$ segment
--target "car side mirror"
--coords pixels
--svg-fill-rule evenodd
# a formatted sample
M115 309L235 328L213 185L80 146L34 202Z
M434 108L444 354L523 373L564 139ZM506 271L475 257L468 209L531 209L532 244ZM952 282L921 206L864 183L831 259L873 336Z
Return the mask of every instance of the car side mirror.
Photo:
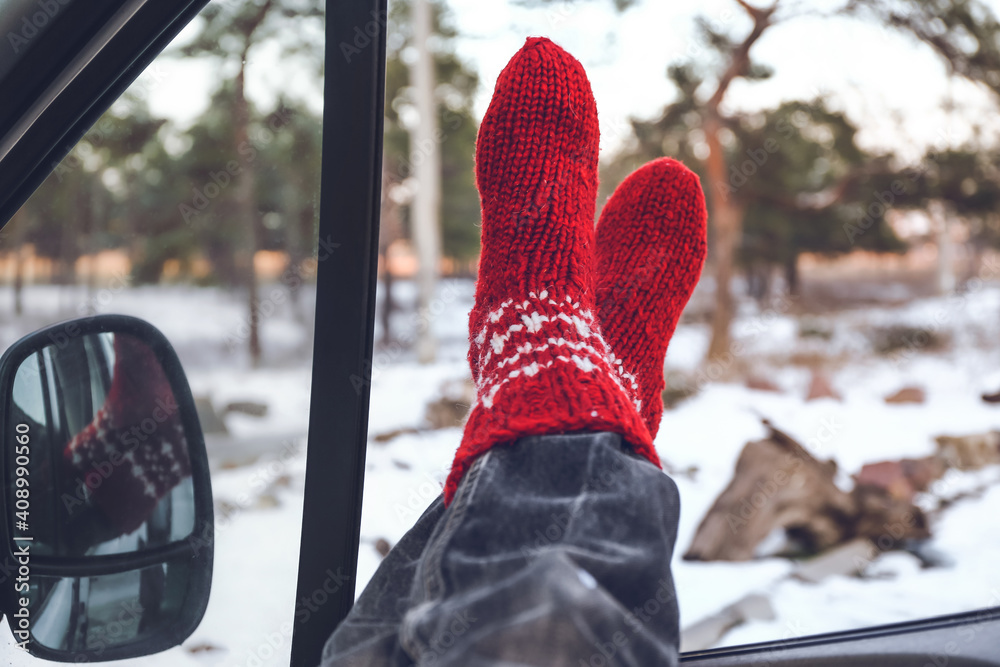
M186 377L172 347L158 330L142 320L118 315L103 315L50 326L19 340L0 359L0 559L0 604L18 644L36 657L63 662L116 660L153 654L182 643L200 623L208 603L214 552L212 494L205 444Z

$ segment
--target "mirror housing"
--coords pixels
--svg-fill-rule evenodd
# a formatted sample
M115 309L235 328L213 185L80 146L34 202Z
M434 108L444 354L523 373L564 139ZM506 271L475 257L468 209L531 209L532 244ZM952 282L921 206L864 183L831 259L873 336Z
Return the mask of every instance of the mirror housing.
M140 319L117 315L101 315L53 325L22 338L0 357L0 609L6 616L17 643L35 657L62 662L101 661L140 657L180 645L199 625L209 601L214 550L214 517L208 459L190 388L176 353L158 329Z

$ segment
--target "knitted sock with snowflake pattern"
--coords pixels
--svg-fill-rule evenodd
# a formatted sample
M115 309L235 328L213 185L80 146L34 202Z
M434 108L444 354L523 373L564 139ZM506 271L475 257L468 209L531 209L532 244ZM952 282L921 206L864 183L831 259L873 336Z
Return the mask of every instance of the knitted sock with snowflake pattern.
M63 457L86 486L92 502L102 510L119 534L129 534L142 525L161 499L191 473L187 442L181 417L168 377L152 349L142 339L117 332L114 337L115 358L112 379L105 401L90 423L74 436L64 449Z
M706 253L706 212L705 199L698 177L679 162L670 158L660 158L639 168L620 184L602 211L597 230L597 304L602 331L615 356L614 362L634 384L642 418L652 437L657 433L663 409L664 371L665 354L681 313L689 299L700 276Z
M596 322L593 249L599 133L596 106L582 64L546 38L530 38L501 73L477 140L476 173L482 208L482 247L474 308L470 315L470 362L477 393L445 489L445 501L450 503L466 470L476 458L493 446L526 436L585 431L618 432L637 452L659 465L649 434L638 413L630 388L624 385Z

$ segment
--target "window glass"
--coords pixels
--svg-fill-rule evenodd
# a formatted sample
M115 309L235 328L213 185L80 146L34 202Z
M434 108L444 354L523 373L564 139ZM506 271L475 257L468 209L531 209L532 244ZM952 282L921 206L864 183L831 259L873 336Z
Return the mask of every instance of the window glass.
M216 525L214 578L209 606L201 624L182 646L122 665L288 665L294 615L309 400L317 257L322 97L323 1L285 0L265 3L217 1L208 5L79 142L2 231L0 250L0 348L43 326L68 319L113 312L142 318L161 330L178 354L194 395L210 461ZM105 402L106 380L115 359L115 345L95 335L72 368L49 355L34 354L17 379L18 407L41 427L71 435L89 425L90 415ZM46 415L45 379L69 370L89 373L94 383L64 415ZM137 581L98 576L85 585L93 608L113 620L121 611L118 597L133 599ZM58 602L65 581L39 581L52 605L38 631L58 637L66 621ZM173 511L160 518L169 539L191 533L191 508L174 500ZM91 647L131 641L140 624L123 621L124 635L80 635L76 640ZM9 630L0 631L3 664L24 665L42 663L16 650ZM132 542L99 545L99 553L135 550ZM140 576L170 581L171 569L159 567ZM182 499L190 496L190 479L175 492Z
M675 156L700 176L709 209L709 260L666 353L663 420L655 443L665 469L679 485L682 509L674 562L685 650L778 640L1000 606L1000 539L986 527L1000 509L1000 348L1000 270L997 106L1000 102L1000 60L963 70L967 30L958 14L927 15L919 2L883 3L783 3L750 47L750 65L726 82L732 51L753 33L754 18L735 0L704 3L520 1L491 5L489 22L474 0L435 1L437 142L419 143L419 96L411 84L414 50L409 0L393 0L390 12L380 276L358 589L442 489L474 392L467 360L480 220L472 169L476 133L501 70L528 36L547 35L581 61L592 83L601 125L599 211L624 176L654 157ZM418 232L419 194L434 182L420 179L418 166L434 151L441 161L440 203L435 221L443 251L433 292L420 288L421 258L429 256ZM974 21L980 39L997 43L996 2L985 2ZM953 40L952 63L925 40ZM735 220L737 232L728 246L719 220ZM724 158L720 171L710 171L713 149Z

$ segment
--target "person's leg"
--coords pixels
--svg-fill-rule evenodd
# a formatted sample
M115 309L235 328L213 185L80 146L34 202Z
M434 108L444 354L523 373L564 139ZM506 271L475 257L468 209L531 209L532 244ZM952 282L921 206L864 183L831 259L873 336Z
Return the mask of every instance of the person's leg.
M675 665L678 649L678 612L670 566L679 513L679 498L673 481L649 462L635 456L616 433L577 433L523 438L511 446L494 448L475 461L420 559L400 633L400 643L418 665L488 666Z
M582 433L527 437L510 446L495 448L476 460L447 510L439 497L400 542L390 552L348 616L326 644L323 665L387 667L410 665L539 665L675 665L678 644L677 609L670 566L679 513L678 495L673 481L648 462L635 456L616 433Z
M659 465L650 435L637 410L635 389L625 370L615 365L598 323L595 288L594 221L598 174L599 132L596 105L582 64L548 39L530 38L499 75L493 98L480 126L476 152L476 176L482 204L481 250L475 300L469 319L470 339L469 361L477 391L445 489L445 502L450 502L464 473L476 458L496 445L512 442L522 436L587 431L607 431L621 434L638 454Z
M322 665L327 666L350 667L402 667L413 664L413 660L402 648L399 642L399 630L405 613L412 607L411 596L416 570L428 542L445 513L443 497L439 496L386 556L345 619L331 636L324 648Z
M640 410L643 401L658 400L665 347L704 260L704 202L695 177L677 163L653 163L623 183L601 220L601 274L594 276L593 199L596 193L597 115L582 66L550 41L530 39L501 75L477 143L477 181L483 202L483 247L475 306L470 316L470 362L478 393L445 492L448 509L438 500L388 556L351 614L330 639L323 664L432 665L672 664L677 652L677 616L669 567L679 514L676 487L657 467L649 433L658 426L660 410ZM624 352L616 356L603 337L597 307L603 315L623 320L608 328ZM678 283L663 285L642 277L650 270ZM644 249L636 253L626 246L630 234Z
M636 392L641 416L651 436L656 437L663 409L664 363L667 347L683 310L699 280L707 249L706 238L707 215L704 195L698 177L681 163L671 158L659 158L644 165L631 174L619 185L602 210L596 233L597 299L601 329L618 363L634 375L638 386Z

